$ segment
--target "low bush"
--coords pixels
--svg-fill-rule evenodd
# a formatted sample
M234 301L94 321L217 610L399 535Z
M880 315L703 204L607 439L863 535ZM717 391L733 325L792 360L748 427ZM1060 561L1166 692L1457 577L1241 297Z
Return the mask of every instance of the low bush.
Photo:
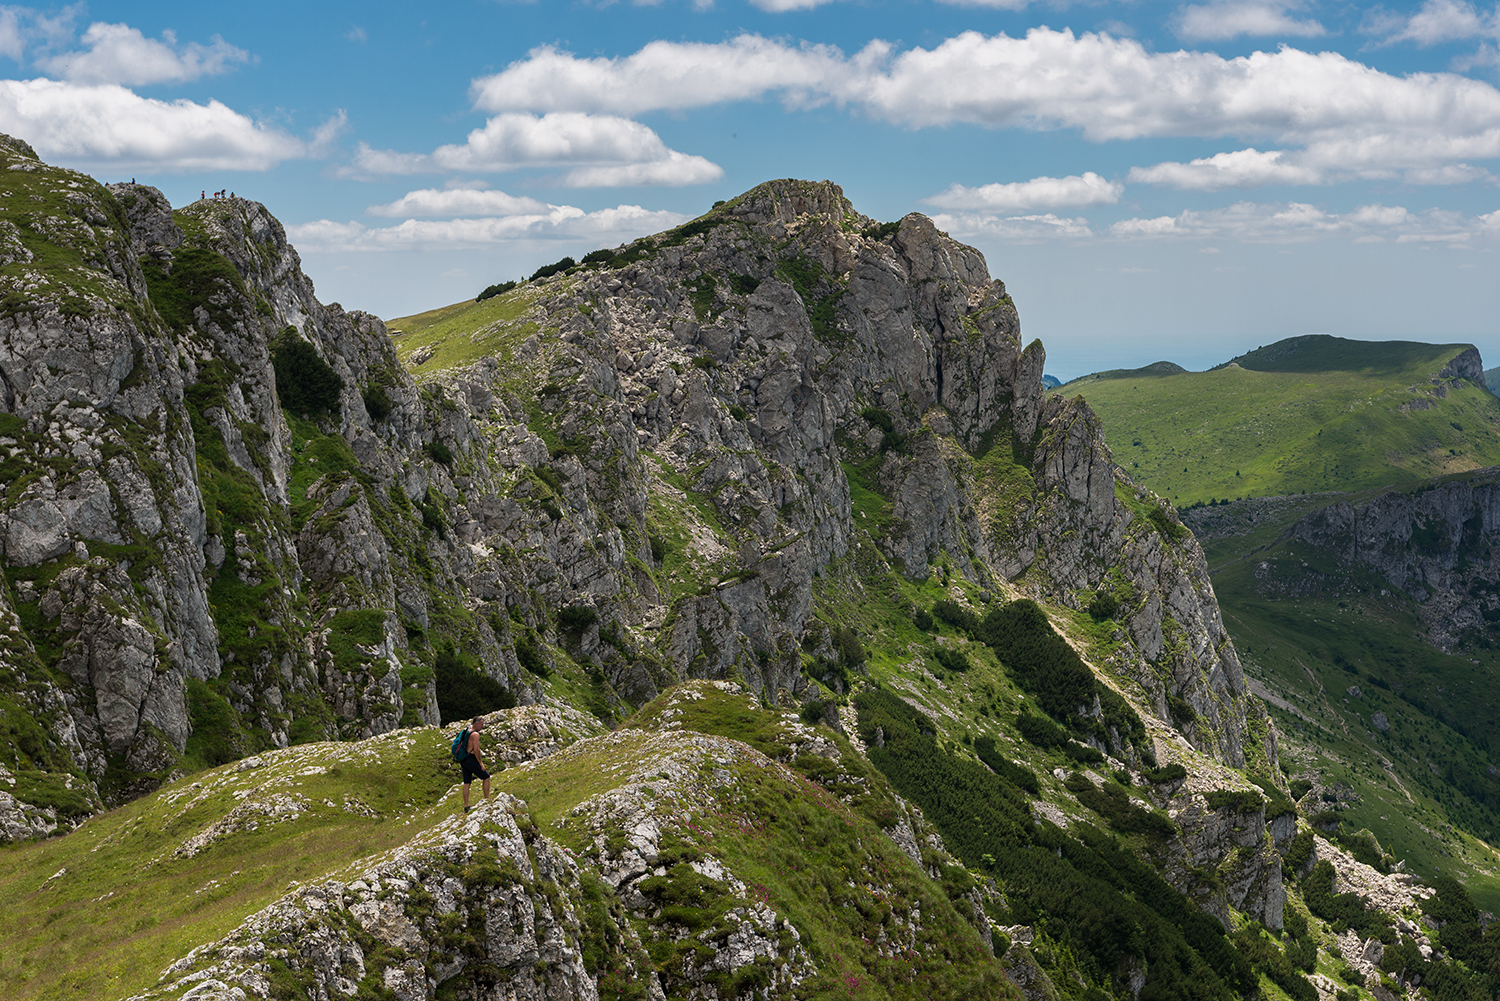
M1017 715L1016 724L1017 730L1022 738L1035 746L1042 748L1058 747L1068 743L1067 733L1050 720L1027 712L1023 712Z
M518 662L522 668L535 675L544 679L550 677L551 672L529 629L517 629L514 638L514 649Z
M1204 794L1211 810L1218 811L1227 810L1235 814L1250 814L1262 810L1266 802L1259 793L1247 790L1214 790Z
M339 413L341 396L344 384L340 376L294 328L288 327L272 345L271 358L276 380L277 393L282 407L296 414L319 417Z
M975 633L979 626L979 618L970 610L949 599L940 599L933 605L932 614L935 618L971 635Z
M1091 600L1087 608L1088 614L1096 621L1101 621L1113 619L1119 610L1120 602L1114 595L1106 592L1099 592Z
M385 385L377 382L367 385L362 391L361 395L366 411L373 421L384 421L390 414L394 408L394 404L390 397Z
M1027 598L987 611L974 635L991 647L1021 688L1036 698L1042 710L1052 718L1067 721L1071 729L1092 737L1136 745L1144 741L1145 727L1138 715L1118 693L1099 682L1074 649L1053 630L1040 606ZM1102 720L1080 714L1081 709L1092 708L1097 699L1104 712Z
M576 266L577 262L571 256L566 256L559 261L552 264L539 267L531 276L529 280L534 281L561 273Z
M1092 746L1069 740L1063 744L1062 749L1065 755L1072 760L1085 764L1098 764L1104 761L1104 754Z
M510 291L518 286L518 282L514 281L509 281L488 286L476 297L475 302L481 302L505 293Z
M834 633L833 640L835 648L839 651L842 664L849 668L858 668L866 662L867 652L854 630L847 626L840 626Z
M598 622L598 612L593 607L582 605L572 605L560 609L557 616L558 627L565 631L579 633Z
M1314 845L1314 833L1310 830L1303 830L1295 835L1282 854L1284 877L1290 879L1297 876L1310 858Z
M1176 828L1166 817L1156 811L1137 806L1125 790L1117 785L1106 785L1102 789L1080 773L1074 771L1065 782L1065 787L1076 796L1080 804L1094 811L1104 818L1111 828L1126 833L1143 833L1159 839L1169 838L1176 834Z
M457 649L452 642L444 642L437 650L435 665L436 693L441 722L445 724L500 710L512 708L517 704L514 696L504 685L482 672L476 658Z
M1140 770L1143 777L1152 784L1163 785L1182 781L1186 778L1187 772L1184 766L1179 763L1172 763L1159 768L1147 768Z
M932 655L937 662L945 669L952 672L960 673L967 672L970 667L969 659L963 651L953 648L941 646L933 647Z
M983 763L1003 779L1036 797L1041 795L1039 780L1034 772L1010 760L999 753L992 737L982 736L974 739L973 746L976 754Z
M1335 893L1335 872L1328 860L1318 862L1302 884L1304 901L1311 912L1329 922L1335 932L1352 929L1363 934L1374 929L1388 927L1390 921L1380 913L1367 910L1367 898L1351 892Z

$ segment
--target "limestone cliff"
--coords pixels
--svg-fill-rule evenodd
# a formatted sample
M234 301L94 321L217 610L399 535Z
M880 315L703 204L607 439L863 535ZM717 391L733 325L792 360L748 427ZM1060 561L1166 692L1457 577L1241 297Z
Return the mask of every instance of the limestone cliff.
M0 832L18 839L65 827L191 770L322 738L367 738L517 701L614 725L685 679L736 681L769 708L797 705L836 726L861 672L916 692L980 656L996 682L937 708L954 740L985 726L1009 742L1024 702L993 655L959 634L934 639L913 623L938 601L975 619L1015 598L1037 598L1106 687L1058 711L1087 731L1095 778L1044 775L1040 792L1085 818L1074 786L1177 762L1202 781L1151 794L1178 817L1167 878L1227 922L1231 907L1280 924L1281 874L1263 812L1244 823L1201 801L1203 789L1282 783L1265 710L1247 693L1196 543L1168 506L1119 472L1085 403L1042 394L1043 347L1021 341L1015 304L981 257L917 215L882 225L857 213L833 183L771 181L685 225L391 332L372 315L319 303L280 224L257 202L212 198L174 211L154 188L109 185L41 164L23 143L0 144L4 265L0 267L0 458L7 473L0 528L8 585L0 594L4 710L16 718ZM266 911L255 928L313 950L323 990L362 933L304 936L325 898L405 935L374 886L411 878L402 860ZM547 848L523 865L505 832L462 830L434 849L449 869L501 850L533 890L577 895L579 876ZM783 925L751 908L737 919L751 953L775 939L778 986L828 972L801 967ZM567 949L524 949L491 935L483 949L555 970L548 996L592 996ZM644 819L606 817L594 863L629 908L636 865L613 841ZM934 876L951 859L894 806L878 825ZM466 887L446 913L540 907ZM577 913L549 898L552 938L576 937ZM699 744L698 770L745 749ZM397 988L420 997L434 967ZM1138 712L1151 741L1118 729ZM988 939L980 894L974 925Z
M1448 653L1466 637L1473 638L1500 617L1500 572L1495 559L1497 534L1500 530L1500 468L1429 482L1416 490L1386 492L1367 499L1333 503L1298 520L1288 532L1293 540L1323 549L1342 563L1372 573L1393 588L1415 597L1430 643Z

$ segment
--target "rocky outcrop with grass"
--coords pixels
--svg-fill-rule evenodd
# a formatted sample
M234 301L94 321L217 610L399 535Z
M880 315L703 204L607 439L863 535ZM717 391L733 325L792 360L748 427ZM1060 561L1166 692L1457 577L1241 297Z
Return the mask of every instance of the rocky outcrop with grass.
M137 795L183 765L204 765L315 736L356 736L437 718L435 661L527 699L527 686L490 625L471 618L459 579L467 551L454 546L427 490L436 463L425 454L427 412L376 318L319 304L279 223L262 206L241 199L203 200L175 213L157 190L137 185L110 185L41 163L23 142L4 143L7 226L16 245L0 277L7 291L0 330L0 432L7 490L0 508L0 545L10 585L3 600L18 616L4 660L7 705L28 720L12 763L32 804L56 811L64 827L98 806Z
M675 230L563 263L504 293L409 319L395 332L371 315L319 303L279 223L257 202L213 198L173 211L154 188L95 184L10 145L0 183L31 195L0 204L16 231L0 335L6 489L0 519L8 586L0 600L11 794L0 821L13 838L59 829L205 766L260 763L322 738L406 741L421 726L522 704L492 736L511 771L506 812L456 822L273 902L231 936L175 968L164 991L422 995L463 973L476 995L524 984L536 996L593 997L613 971L676 996L746 996L865 981L969 987L999 983L994 927L1150 925L1156 938L1130 952L1090 939L1088 961L1034 936L1047 978L1141 986L1148 971L1201 967L1237 911L1278 927L1283 886L1266 810L1284 784L1263 709L1247 694L1196 544L1168 507L1117 471L1088 405L1042 394L1043 348L1021 342L1015 305L980 257L917 214L886 224L861 216L831 183L771 181ZM285 789L254 795L172 850L183 861L340 804ZM933 800L917 766L973 784ZM1151 915L1117 888L1150 872ZM759 716L719 704L731 687ZM1103 894L1100 913L1076 914L1077 901ZM1197 945L1168 929L1193 917Z
M194 949L163 970L157 984L132 1000L326 996L585 998L738 998L876 992L892 997L961 996L1010 997L977 891L955 902L925 870L955 861L929 846L910 857L877 826L895 808L909 833L913 818L845 741L800 722L795 714L768 712L736 685L700 682L684 686L650 705L632 727L573 741L530 709L512 710L496 722L514 737L528 731L537 749L564 744L517 767L507 780L528 798L501 793L467 813L452 813L452 792L440 813L403 812L420 827L402 844L343 873L301 884L250 916L228 935ZM302 802L263 821L292 835L323 776L307 779L306 752L296 748L255 758L253 770L227 769L193 788L192 802L215 801L233 786L245 802L188 841L222 856L255 828L229 822L248 804ZM371 752L391 764L414 742L437 746L441 738L429 730L391 734L372 743ZM265 792L294 784L312 795ZM830 791L834 774L844 779L843 796Z

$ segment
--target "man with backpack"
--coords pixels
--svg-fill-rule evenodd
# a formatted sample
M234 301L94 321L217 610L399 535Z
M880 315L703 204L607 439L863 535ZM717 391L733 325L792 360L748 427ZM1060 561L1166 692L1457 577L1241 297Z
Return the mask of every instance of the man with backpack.
M480 752L480 741L479 732L485 728L485 719L481 716L476 716L472 721L471 726L460 733L453 743L452 755L459 763L462 770L462 793L465 813L469 813L470 785L475 776L481 779L484 798L488 801L491 797L490 788L490 773L484 767Z

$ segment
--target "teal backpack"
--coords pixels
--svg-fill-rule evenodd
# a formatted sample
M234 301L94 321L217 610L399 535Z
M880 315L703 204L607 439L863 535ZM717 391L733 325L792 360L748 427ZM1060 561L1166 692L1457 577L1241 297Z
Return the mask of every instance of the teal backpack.
M467 743L470 732L469 728L465 728L453 740L450 751L451 759L455 762L461 762L470 755L467 750Z

